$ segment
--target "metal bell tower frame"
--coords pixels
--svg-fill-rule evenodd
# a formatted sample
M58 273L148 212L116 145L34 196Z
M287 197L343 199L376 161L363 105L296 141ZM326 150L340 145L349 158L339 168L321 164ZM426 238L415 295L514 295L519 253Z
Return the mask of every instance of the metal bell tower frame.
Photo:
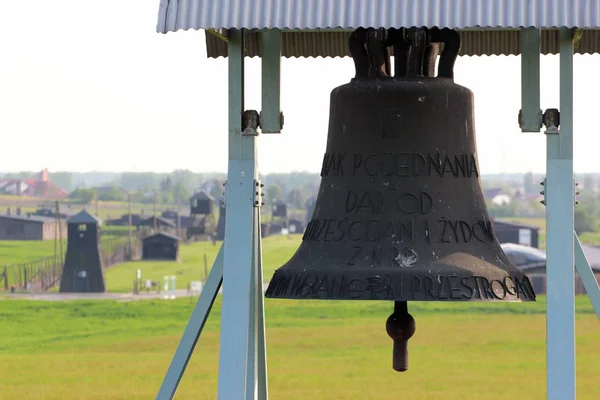
M574 47L582 28L600 30L600 0L589 0L584 4L568 0L530 0L518 9L512 11L511 0L486 1L448 0L444 10L469 10L464 16L457 11L431 10L431 3L405 0L389 0L388 10L398 10L389 14L364 12L378 6L370 0L349 0L313 1L310 10L305 11L301 0L255 0L251 6L238 0L160 0L157 31L163 33L185 29L204 29L226 41L229 70L229 157L226 197L227 216L224 241L157 395L158 400L172 400L221 285L225 281L222 303L218 396L221 400L268 399L260 225L260 207L262 203L262 185L258 179L256 152L258 129L263 133L279 133L284 120L280 110L280 66L283 32L350 32L359 27L437 26L463 30L520 30L520 48L522 68L522 107L519 113L519 125L523 132L540 132L543 127L547 140L546 178L543 184L546 208L547 234L547 399L552 400L575 400L575 336L574 267L577 271L600 319L600 289L574 232L575 187L573 165L573 61ZM541 29L559 26L560 80L560 108L540 111L540 77ZM244 110L244 57L248 49L245 42L248 29L260 29L260 54L262 58L262 112ZM298 29L289 26L290 20L303 29ZM228 29L225 34L214 29Z

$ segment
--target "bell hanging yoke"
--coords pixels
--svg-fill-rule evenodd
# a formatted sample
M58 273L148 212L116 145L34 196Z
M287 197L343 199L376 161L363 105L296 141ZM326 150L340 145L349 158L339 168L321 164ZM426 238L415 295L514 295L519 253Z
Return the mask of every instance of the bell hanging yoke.
M454 83L453 67L460 48L460 36L455 30L432 28L389 29L359 28L350 36L349 47L357 73L350 82L334 89L331 94L328 138L321 171L321 182L312 218L303 236L301 245L289 261L276 271L266 292L267 298L342 300L395 300L394 312L388 319L385 328L394 341L394 370L407 370L407 340L415 333L415 322L408 312L406 301L535 301L535 293L526 275L509 261L496 239L484 199L476 151L472 91ZM390 46L394 56L394 74L391 73Z

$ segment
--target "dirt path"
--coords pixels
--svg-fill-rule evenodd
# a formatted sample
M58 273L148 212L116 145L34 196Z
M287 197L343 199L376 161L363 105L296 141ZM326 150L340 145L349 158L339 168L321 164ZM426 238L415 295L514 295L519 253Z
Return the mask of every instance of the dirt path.
M137 295L130 293L53 293L40 292L36 293L17 293L4 295L5 299L35 300L54 301L90 300L111 300L130 301L154 299L161 299L165 297L165 293L161 293L151 292L147 294L145 292ZM187 290L176 290L175 297L181 297L198 296L198 293L188 293Z
M54 292L20 293L12 293L14 294L0 292L0 300L7 299L33 300L54 301L90 300L106 300L133 301L153 299L165 299L165 293L149 292L151 293L141 292L140 294L126 293L58 293ZM199 296L199 292L188 293L187 289L179 289L175 291L175 298ZM263 292L267 289L268 283L263 283ZM222 289L218 293L222 293Z

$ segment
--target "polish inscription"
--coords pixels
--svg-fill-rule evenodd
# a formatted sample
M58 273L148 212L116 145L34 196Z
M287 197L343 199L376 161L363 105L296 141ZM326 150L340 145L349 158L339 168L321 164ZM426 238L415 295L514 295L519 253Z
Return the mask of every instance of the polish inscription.
M368 187L363 190L352 190L342 191L344 212L343 218L336 213L337 218L315 218L309 222L303 236L302 241L327 242L350 242L346 262L347 266L364 265L410 268L420 256L414 251L414 244L431 243L442 243L467 244L473 242L492 242L494 238L491 221L431 217L441 202L425 189L415 192L402 190L402 183L387 183L375 190ZM324 154L321 177L352 177L367 176L374 182L372 178L430 177L479 178L475 154L467 153L462 154L391 152L364 154L340 152Z
M384 214L391 211L395 211L407 214L427 214L433 210L433 198L428 192L424 191L417 193L406 192L392 193L385 195L380 191L376 190L372 191L363 191L355 192L350 189L347 193L345 201L345 213L357 213L365 211L374 214Z
M334 152L324 154L320 177L332 176L337 177L350 176L354 177L364 175L371 177L389 177L393 176L402 177L431 176L464 178L479 177L478 169L475 154L471 153L465 153L445 154L441 152L432 153L402 152L369 153L365 154L358 153Z
M521 279L507 275L500 279L490 279L480 276L437 275L433 276L419 276L410 274L394 275L387 274L383 276L375 275L364 278L357 278L349 274L334 276L330 274L301 274L281 272L274 277L274 281L267 294L270 297L287 297L307 299L312 298L335 299L339 298L360 299L395 300L426 300L435 301L452 300L456 301L485 300L493 301L510 299L535 300L535 294L530 282L526 276Z
M347 265L355 265L361 261L368 261L373 266L406 266L402 254L413 242L424 243L459 243L466 244L474 241L483 243L493 242L494 238L491 221L482 221L468 222L460 220L438 219L434 225L427 220L408 219L404 220L389 220L371 219L367 220L333 219L323 218L310 221L302 237L302 241L327 242L336 242L349 241L354 243L352 250L348 255ZM379 243L386 240L393 245L385 246Z

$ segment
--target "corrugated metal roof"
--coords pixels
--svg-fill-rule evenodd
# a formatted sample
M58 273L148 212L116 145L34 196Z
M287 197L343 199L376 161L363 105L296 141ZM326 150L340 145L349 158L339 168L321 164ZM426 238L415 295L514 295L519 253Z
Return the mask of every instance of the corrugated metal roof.
M534 26L541 28L565 27L600 28L600 0L427 0L421 1L411 0L244 0L160 0L157 31L164 33L181 29L221 29L236 28L257 29L274 28L307 29L377 27L406 27L417 26L459 28L489 27L494 28L513 28Z
M46 217L30 215L12 215L14 214L9 215L3 214L5 215L0 215L0 219L8 219L25 222L38 223L52 223L57 222L55 218Z
M142 241L146 241L153 238L160 237L165 237L171 239L175 241L180 241L180 239L178 236L165 232L157 232L159 233L152 234L142 238Z
M281 51L283 57L342 57L349 56L348 45L349 32L282 32ZM460 31L461 37L461 44L460 55L474 56L489 55L520 55L520 32L516 30ZM582 54L588 54L600 53L600 30L584 30L576 52ZM558 29L542 30L541 45L541 54L555 54L559 53L558 36ZM207 53L208 58L215 58L227 55L227 42L208 32L206 33ZM260 34L257 30L248 33L246 44L247 56L251 57L260 56L261 44Z

